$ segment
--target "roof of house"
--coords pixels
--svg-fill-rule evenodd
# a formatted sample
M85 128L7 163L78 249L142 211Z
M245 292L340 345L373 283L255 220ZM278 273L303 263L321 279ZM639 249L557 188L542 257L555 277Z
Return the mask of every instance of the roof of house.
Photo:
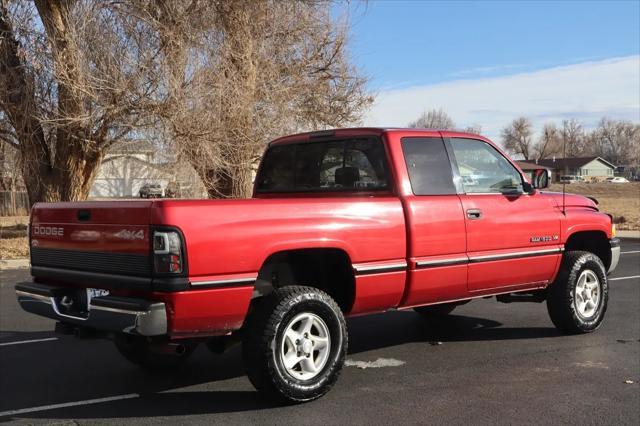
M571 168L579 168L595 160L599 160L612 168L616 166L600 157L594 156L591 157L584 157L564 158L546 159L538 160L537 163L539 165L550 168L562 168L566 167Z
M531 162L523 161L515 161L522 170L539 170L546 169L549 167L542 166L544 165L536 164Z

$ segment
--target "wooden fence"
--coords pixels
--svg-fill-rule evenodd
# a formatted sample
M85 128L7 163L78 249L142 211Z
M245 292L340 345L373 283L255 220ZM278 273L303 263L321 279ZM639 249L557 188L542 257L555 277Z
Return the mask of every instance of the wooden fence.
M0 216L13 216L28 215L30 210L27 192L0 191Z

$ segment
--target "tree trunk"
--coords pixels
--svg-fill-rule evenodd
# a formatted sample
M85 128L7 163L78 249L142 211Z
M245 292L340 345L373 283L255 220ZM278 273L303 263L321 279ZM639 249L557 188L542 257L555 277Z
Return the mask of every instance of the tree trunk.
M103 157L103 152L86 152L73 155L61 156L52 167L43 163L33 156L24 158L23 162L22 173L28 193L30 205L40 202L78 201L86 199L89 195L92 185L99 170L99 166Z
M91 140L88 124L82 122L83 102L81 91L76 87L81 81L77 56L72 43L68 42L69 2L37 0L36 5L52 46L54 71L57 77L57 125L47 133L35 107L39 101L35 93L36 82L21 61L20 46L12 29L5 3L0 4L0 78L4 79L0 96L5 112L16 132L21 156L22 173L31 205L40 202L75 201L87 198L104 154L105 140Z
M246 161L243 166L230 169L220 170L213 170L211 169L205 170L201 177L207 191L208 198L214 199L229 198L250 198L252 195L252 169L250 161Z
M251 152L252 140L253 110L255 103L257 72L254 61L255 47L253 36L251 32L253 13L260 13L260 5L240 2L221 2L219 13L220 22L226 37L222 55L222 60L225 78L235 96L227 96L223 98L220 105L223 125L221 151L221 155L224 165L222 170L209 171L205 172L213 179L204 179L209 198L247 198L251 196L252 166L253 153Z

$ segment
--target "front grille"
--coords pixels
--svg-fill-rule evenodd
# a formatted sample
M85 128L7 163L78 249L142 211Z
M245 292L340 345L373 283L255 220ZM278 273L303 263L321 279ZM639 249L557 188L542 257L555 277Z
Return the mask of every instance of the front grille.
M148 256L144 255L123 253L94 252L45 248L31 247L31 264L34 266L42 266L75 270L116 274L123 275L150 276L151 269Z

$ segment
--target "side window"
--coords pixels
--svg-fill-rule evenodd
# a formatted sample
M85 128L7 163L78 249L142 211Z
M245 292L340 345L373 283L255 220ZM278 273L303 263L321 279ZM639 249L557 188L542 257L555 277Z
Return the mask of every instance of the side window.
M485 142L478 140L458 138L451 138L451 143L457 163L465 193L514 193L523 191L521 175L499 152Z
M439 138L409 137L401 139L402 148L413 192L416 195L434 195L455 194L456 192L452 177L451 164L446 152L443 140Z

